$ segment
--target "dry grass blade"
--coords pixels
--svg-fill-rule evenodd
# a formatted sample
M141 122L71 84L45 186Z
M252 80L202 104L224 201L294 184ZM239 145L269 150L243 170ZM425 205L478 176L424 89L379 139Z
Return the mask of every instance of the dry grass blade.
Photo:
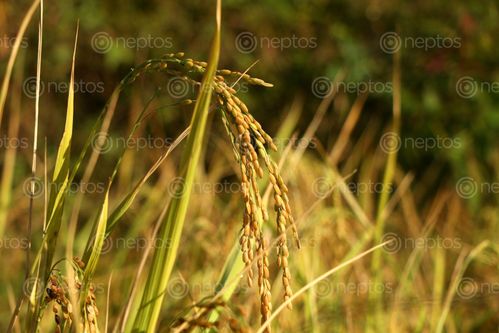
M403 270L400 275L399 280L399 285L394 296L394 305L392 311L390 325L393 329L398 329L401 324L398 317L400 309L397 305L402 299L404 294L410 292L417 267L417 264L421 257L423 250L422 248L417 248L411 252L411 254L407 260ZM427 238L433 230L438 221L438 219L449 197L443 195L438 197L433 209L427 218L427 222L420 236L423 239Z
M43 29L43 1L41 1L40 16L38 39L37 67L36 86L36 95L35 116L34 133L30 189L32 194L35 190L34 179L36 171L36 158L38 135L38 126L39 106L40 88L41 72ZM0 94L0 129L10 78L22 37L33 14L40 1L35 1L29 10L24 19L18 34L7 68L7 72L5 76ZM28 237L28 246L26 250L26 265L25 282L29 278L31 267L31 235L33 208L33 196L31 195L29 199L29 211L27 231ZM6 194L9 189L3 186L0 201L0 237L2 236L4 227L4 217L7 213L9 197ZM10 332L13 324L17 317L25 295L24 291L18 300L18 304L12 316L8 331ZM13 163L14 156L7 156L11 159L5 161L6 165L4 171L8 172L9 163ZM4 185L9 186L10 181L8 173L4 173L3 180L8 182Z
M109 220L106 231L106 236L107 238L116 224L126 212L133 202L135 198L139 192L141 188L160 166L166 159L170 154L178 145L182 141L187 137L190 131L190 126L180 134L178 138L177 138L163 155L159 157L155 163L148 171L137 183L131 191L120 203L114 210L110 215Z
M295 299L309 289L313 287L323 280L327 278L339 270L359 260L363 257L370 253L375 251L390 243L392 241L388 241L371 248L356 256L349 260L343 262L339 265L323 274L307 284L299 290L290 298L281 304L272 314L267 321L263 323L257 333L262 333L266 331L272 322L279 314L283 310Z
M344 151L349 140L351 134L360 117L364 105L368 95L366 94L361 94L356 100L351 109L338 137L335 144L328 157L332 165L336 166L342 155Z
M0 92L0 129L2 123L3 113L8 93L9 86L12 73L17 56L25 33L29 23L31 20L36 10L40 3L40 0L34 0L28 11L23 19L17 35L7 64L6 71L2 84Z
M127 302L121 314L113 332L126 332L131 331L137 313L140 306L141 299L135 295L142 292L144 283L143 278L143 274L147 259L153 247L147 247L143 254L138 268L135 275ZM164 207L156 222L154 229L149 238L150 242L155 239L167 212L168 206L166 202Z
M456 292L457 292L458 286L463 276L465 271L470 263L483 251L490 245L490 242L487 240L482 242L472 249L468 256L463 260L458 261L455 267L454 271L452 275L452 281L449 287L445 300L442 312L435 332L440 333L444 331L444 326L451 306L452 300Z
M313 119L309 125L303 137L307 142L312 142L312 139L316 132L322 120L330 106L337 94L337 90L333 90L325 99L323 99L316 112ZM294 155L290 165L294 166L298 163L302 156L307 146L301 146ZM337 83L342 81L345 77L345 72L341 69L336 76L334 80L333 86L337 86L336 82ZM293 170L293 167L289 168Z

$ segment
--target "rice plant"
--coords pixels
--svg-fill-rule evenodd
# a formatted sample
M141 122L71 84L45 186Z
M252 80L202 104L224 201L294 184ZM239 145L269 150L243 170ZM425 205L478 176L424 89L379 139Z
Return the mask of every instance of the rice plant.
M409 71L404 47L389 52L389 93L377 100L370 91L353 95L338 88L351 77L349 61L329 81L321 77L312 93L319 101L288 91L281 97L277 88L292 84L284 78L271 83L265 70L258 75L262 60L253 62L252 47L279 50L279 65L290 61L284 52L292 38L269 38L243 33L246 41L234 43L246 67L226 66L234 56L229 51L234 25L234 4L227 1L222 16L222 0L200 6L198 10L211 24L195 28L194 38L206 40L201 52L197 43L151 56L136 45L136 64L128 70L116 65L111 74L121 76L95 111L78 107L85 94L80 90L81 63L97 63L86 58L91 21L73 21L70 61L57 63L57 70L66 72L64 94L54 95L44 83L55 36L47 33L54 20L46 15L56 5L42 0L33 0L23 15L7 58L0 93L0 133L12 138L30 137L25 151L9 147L1 154L0 223L3 281L0 325L8 332L353 332L472 332L496 330L498 308L495 285L497 278L497 205L493 198L466 202L469 187L437 183L438 163L416 171L403 164L405 125L414 121L407 108L404 74ZM133 143L145 137L148 132L161 139L161 148L134 149ZM24 89L26 70L35 71L33 98L28 105L20 91ZM464 184L477 187L486 167L470 157L475 182ZM329 31L343 43L348 29L334 24ZM266 102L275 98L290 104L277 111L268 109ZM309 57L301 69L311 75L315 59ZM24 49L22 40L36 29L36 38ZM380 99L388 113L371 115ZM111 47L105 60L122 61ZM362 54L362 49L347 43L342 52L351 48ZM80 191L84 185L94 185L94 191ZM9 252L14 240L21 252ZM370 7L366 16L375 17L375 10ZM32 70L25 60L35 58ZM249 92L265 96L254 100ZM65 112L60 108L59 99L64 99ZM497 162L496 149L490 158ZM92 6L81 4L83 12Z

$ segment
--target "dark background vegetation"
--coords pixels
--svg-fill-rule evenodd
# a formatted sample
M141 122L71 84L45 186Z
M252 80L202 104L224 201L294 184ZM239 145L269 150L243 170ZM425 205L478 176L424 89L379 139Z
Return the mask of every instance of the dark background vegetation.
M461 149L441 151L401 150L401 161L405 167L416 170L436 161L441 165L442 175L458 177L467 172L467 161L472 158L485 162L482 166L483 177L494 177L494 159L491 148L497 145L497 134L499 130L498 91L479 91L473 98L463 99L456 92L456 83L462 76L470 76L478 82L499 82L497 67L499 46L495 39L499 32L499 13L496 1L471 2L421 1L416 3L397 1L329 1L314 0L261 2L243 1L225 1L221 66L244 70L256 60L260 61L250 72L276 85L273 89L250 89L243 98L252 106L257 117L272 133L283 120L295 97L300 97L304 107L300 124L307 126L321 100L311 92L313 79L323 76L333 79L340 69L347 71L345 82L390 82L393 57L380 49L380 36L389 31L395 31L403 38L459 38L460 47L434 48L401 47L402 59L403 117L402 136L459 137L465 142ZM111 93L114 87L130 68L146 59L171 52L184 51L189 58L206 60L211 31L212 2L203 1L166 2L160 1L87 1L46 2L43 74L45 81L67 81L76 20L81 20L76 74L79 79L89 82L103 82L105 88L102 93L87 94L76 97L78 128L85 129ZM103 31L113 38L162 37L171 41L171 48L146 48L134 49L118 46L103 54L95 53L91 48L92 35ZM317 47L279 49L262 45L250 53L240 53L236 47L236 36L248 31L258 38L287 37L314 38ZM359 128L385 123L391 116L391 94L373 92L368 99ZM18 13L28 6L28 1L4 2L1 29L7 36L14 36L19 23ZM341 123L332 118L323 123L318 133L325 143ZM139 100L146 100L162 78L142 80L138 85L152 89L138 89ZM41 101L54 109L65 106L65 94L52 94ZM165 128L177 128L184 123L185 116L163 115ZM356 93L341 94L335 107L344 112L349 104L342 99L354 100ZM30 74L35 76L36 52L29 52L25 56ZM62 113L45 113L55 125L61 122ZM37 31L29 28L29 46L35 46ZM0 53L3 66L9 53L4 49ZM120 110L122 114L117 119L127 122L126 110Z

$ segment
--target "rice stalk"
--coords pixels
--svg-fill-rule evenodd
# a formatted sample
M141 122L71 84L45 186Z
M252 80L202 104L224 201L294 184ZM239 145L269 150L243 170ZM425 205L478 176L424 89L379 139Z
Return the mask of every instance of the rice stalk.
M108 212L109 184L105 195L103 203L94 226L95 233L92 234L93 242L90 255L88 259L84 264L84 268L82 276L82 286L80 292L80 309L83 314L84 332L99 332L98 327L97 316L98 312L96 304L91 292L91 282L99 260L105 238L105 234L108 218Z
M51 273L53 257L55 253L58 237L61 226L63 209L69 181L70 159L70 152L73 128L74 100L74 73L78 30L77 30L75 41L70 82L68 94L65 129L59 145L53 173L47 210L48 214L47 219L46 233L43 238L39 261L35 262L39 269L38 278L40 282L35 287L33 291L33 295L39 294L39 290L49 278ZM31 320L29 320L30 333L36 328L39 317L41 306L41 299L34 300L32 295L31 304Z
M269 219L267 211L263 205L257 182L263 175L262 160L274 192L277 230L280 234L278 246L278 264L282 271L282 282L284 286L284 300L289 299L292 295L288 262L288 255L286 230L290 227L299 248L298 237L287 194L288 190L278 171L278 167L269 157L266 148L277 149L271 139L249 112L245 104L235 95L235 91L225 83L225 77L241 79L251 84L265 86L272 86L264 81L236 71L224 70L216 70L211 57L209 64L184 58L182 53L167 55L161 59L153 59L132 70L114 91L109 102L99 117L91 132L91 138L99 126L107 131L121 90L127 85L132 83L143 73L154 71L162 71L169 75L181 76L186 81L200 87L200 94L196 103L191 129L190 142L184 160L187 166L186 179L191 183L195 168L192 164L193 153L199 159L201 145L211 94L216 93L216 107L221 113L232 143L237 159L240 164L243 187L246 189L243 195L246 209L243 225L243 236L250 226L249 242L243 248L243 258L257 253L258 283L260 289L262 321L266 320L271 312L270 295L269 266L266 247L261 230L262 222ZM79 312L73 313L69 306L71 303L66 294L60 292L61 285L71 285L73 280L83 280L83 288L78 287L84 301L88 290L91 295L91 286L90 281L98 261L99 249L104 239L108 237L113 227L129 208L141 187L169 154L164 154L116 208L115 213L104 219L107 214L107 194L104 200L102 211L96 223L93 241L84 256L84 261L79 260L71 264L77 274L73 278L71 269L66 270L70 277L54 276L52 264L66 199L68 185L72 182L90 146L88 139L74 167L70 168L69 159L72 136L72 121L74 110L74 73L76 46L75 42L65 129L58 150L52 180L46 187L49 197L45 209L44 236L42 244L30 273L40 278L40 282L33 291L33 295L37 294L48 280L57 295L48 301L58 299L67 307L61 310L66 316L63 325L72 325L72 315L77 316ZM46 304L33 298L30 328L34 329ZM176 215L184 219L189 195L186 199L172 204L172 211L179 210L166 217L172 221ZM86 169L84 179L90 178L99 154L94 150ZM166 258L167 263L165 270L167 276L170 275L175 255ZM85 322L94 322L96 312L89 313L83 310ZM111 181L115 176L121 161L120 157L112 174ZM74 205L72 216L77 217L80 205ZM72 218L70 225L75 231L76 219ZM91 307L95 306L95 299L89 294ZM183 195L185 189L190 187L188 182L180 189ZM173 233L177 232L182 229L174 226ZM248 273L250 284L252 280L252 273ZM184 104L190 104L193 100L185 100ZM140 116L132 133L140 123ZM152 316L158 316L156 307ZM203 76L203 83L198 82ZM148 322L150 328L154 323ZM102 214L105 206L106 214ZM220 37L216 35L218 42Z
M144 289L141 305L134 323L133 331L142 332L153 332L156 328L167 284L171 273L178 249L183 226L192 189L195 174L200 157L203 137L205 132L207 119L211 98L211 89L213 80L218 63L220 45L221 1L219 0L217 4L215 35L212 43L208 67L203 79L199 96L194 107L194 112L191 123L191 131L189 135L185 154L180 167L183 172L184 183L177 189L178 193L172 200L168 208L166 218L159 232L160 239L169 241L170 246L161 248L155 251L148 279Z
M134 322L139 309L142 296L143 288L146 282L143 276L147 259L152 248L151 247L147 247L143 254L138 268L135 275L126 304L123 308L113 332L127 332L132 330L132 326ZM152 233L149 240L155 239L159 231L160 226L166 215L168 207L166 203L163 209L158 217Z

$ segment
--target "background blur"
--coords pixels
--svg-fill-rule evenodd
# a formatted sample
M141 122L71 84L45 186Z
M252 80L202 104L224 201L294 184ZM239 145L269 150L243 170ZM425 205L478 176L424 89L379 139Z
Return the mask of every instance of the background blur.
M252 106L257 117L272 133L282 121L291 104L297 100L304 105L299 127L306 126L328 88L320 83L330 84L340 70L346 71L335 106L336 117L331 110L317 133L325 144L337 130L337 117L346 112L348 104L360 92L370 92L358 131L367 125L382 126L391 115L391 95L386 83L391 81L392 52L399 48L402 55L403 112L402 131L404 136L445 137L460 138L464 144L459 149L431 151L404 149L400 152L403 165L416 171L429 163L438 162L440 175L458 177L467 172L472 158L483 163L480 169L487 177L492 177L494 160L492 149L497 143L497 133L499 129L497 53L499 47L495 37L499 34L497 2L488 0L477 4L461 1L453 3L450 11L445 1L424 1L414 4L392 1L363 1L357 2L312 0L308 1L278 1L263 4L246 1L224 1L224 21L221 66L242 71L258 60L251 72L276 86L271 90L248 90L244 99ZM79 124L83 127L110 95L114 87L130 68L146 59L172 52L184 51L193 59L205 60L211 33L211 2L189 1L181 3L154 1L87 1L46 2L46 15L43 75L46 82L66 82L68 74L76 21L80 19L80 30L77 71L84 93L76 101L80 107ZM9 51L8 46L17 31L20 15L27 7L28 1L2 1L0 28L4 37L0 55L4 67ZM26 41L23 57L25 77L35 76L36 52L31 52L36 45L36 25L31 26ZM65 104L65 96L54 87L44 95L42 103L48 107L60 107ZM160 126L177 127L180 115L162 115L172 118ZM151 89L139 89L137 100L146 100ZM56 124L60 121L57 112L42 114ZM141 87L150 88L159 82L140 82ZM121 120L127 120L126 110L121 112ZM22 101L28 107L33 100ZM331 80L314 82L319 78ZM49 136L59 133L48 131Z
M407 173L414 176L410 185L411 199L395 209L394 218L387 223L387 229L407 236L423 227L439 204L443 212L435 228L442 237L459 238L461 247L436 255L445 262L444 286L451 281L454 265L461 252L488 238L496 248L472 268L473 281L495 286L475 298L455 301L454 325L446 326L447 331L491 332L497 329L498 236L499 126L499 5L496 0L472 1L346 1L342 0L266 1L224 0L220 67L243 72L255 62L249 73L275 85L271 88L236 85L240 97L282 149L291 134L304 135L322 102L334 91L336 95L315 132L313 144L306 143L305 161L287 173L298 216L313 203L314 192L327 193L329 179L320 183L340 134L355 102L367 95L342 152L334 160L343 176L359 170L351 180L355 186L381 182L387 144L396 146L398 157L396 188ZM148 59L182 51L191 59L206 60L210 43L214 8L213 1L75 0L71 1L46 1L42 73L44 88L41 100L40 129L41 147L47 142L49 160L54 154L63 129L73 43L78 19L80 26L76 64L75 153L80 151L98 114L121 79L135 66ZM197 240L196 246L180 255L179 270L197 283L193 298L206 294L204 282L216 279L240 223L238 199L222 191L200 189L196 195L184 237ZM180 98L193 98L195 91L155 73L140 78L121 98L110 131L116 143L101 159L93 181L105 182L119 153L119 137L126 137L135 118L156 91L152 109L157 109L139 130L138 137L174 139L187 125L191 115L191 106L170 106ZM30 170L34 112L34 78L36 74L37 14L24 39L15 70L1 133L7 133L11 109L20 109L21 118L18 135L27 148L18 150L14 181L16 190L4 238L21 236L28 202L22 195L23 182ZM303 234L315 250L294 255L297 262L320 253L323 262L312 269L296 262L297 281L304 282L340 262L361 232L348 222L354 214L339 214L346 205L333 196L311 220L320 221ZM173 176L179 155L176 151L131 212L121 234L145 235L162 208L162 193ZM236 182L238 178L219 117L211 117L211 129L205 150L206 162L200 179L208 179L209 183ZM0 1L0 74L4 72L17 30L30 1ZM116 193L128 189L158 157L159 149L131 149L120 172ZM420 302L439 296L432 293L434 249L427 249L429 267L418 272L423 280L413 284L422 293L400 303L409 316L419 317ZM401 134L384 141L391 127L394 57L396 51L401 55L402 99ZM356 310L369 312L370 305L355 299L318 302L319 309L333 322L342 322ZM23 253L2 246L2 281L17 286L12 269L23 269ZM108 259L116 266L123 265L123 282L117 281L116 289L125 288L134 271L126 271L126 257L138 261L141 253L132 252ZM368 217L374 217L378 191L363 193L358 189L354 193ZM395 284L410 251L406 249L392 264L387 279ZM243 309L249 292L244 291L231 311L253 323L250 310ZM83 204L81 222L93 217L92 194ZM180 297L177 303L166 306L179 311L191 302ZM346 331L363 331L355 320L342 328ZM298 319L306 331L314 316ZM280 324L297 333L294 320ZM369 261L356 274L360 281ZM8 310L8 303L0 304L1 313ZM3 162L4 147L0 147L0 166ZM144 224L131 224L140 217ZM107 281L104 263L102 281ZM331 221L347 219L338 225ZM8 287L1 296L9 296ZM420 331L432 330L425 325Z

